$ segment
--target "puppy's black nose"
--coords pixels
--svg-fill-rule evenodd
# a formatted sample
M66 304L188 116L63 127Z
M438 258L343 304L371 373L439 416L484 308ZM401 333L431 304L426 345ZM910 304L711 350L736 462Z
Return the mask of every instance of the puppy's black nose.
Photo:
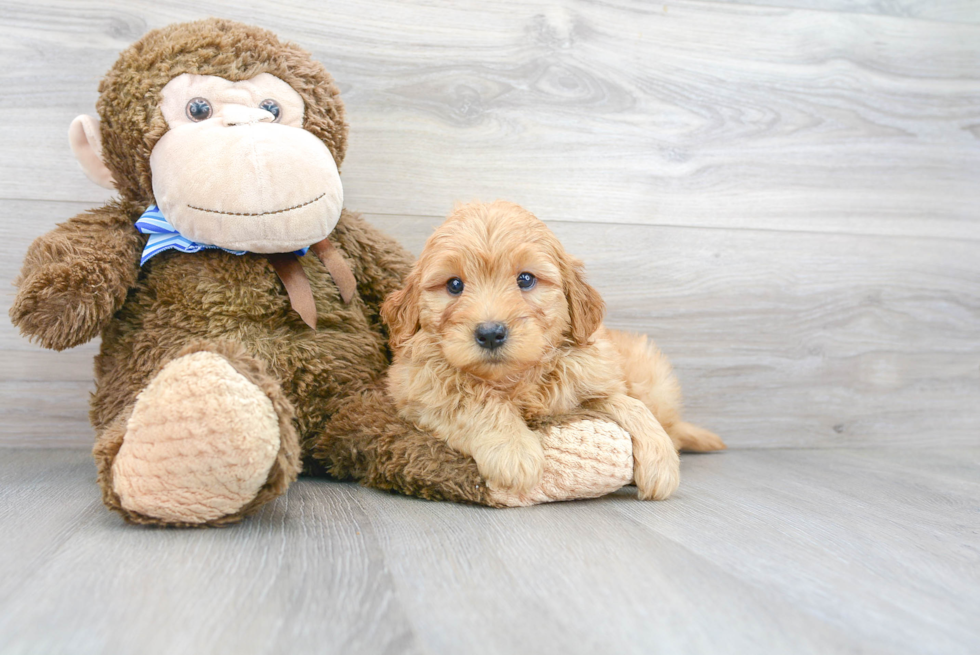
M507 326L500 322L485 322L479 324L475 330L475 338L477 343L480 347L491 351L503 346L506 341L508 334Z

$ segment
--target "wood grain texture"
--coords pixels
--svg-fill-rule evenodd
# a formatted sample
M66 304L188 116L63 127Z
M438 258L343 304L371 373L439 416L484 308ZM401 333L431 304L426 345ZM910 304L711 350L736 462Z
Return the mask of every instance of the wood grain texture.
M753 0L745 2L738 0L707 0L713 2L725 2L787 8L809 9L829 12L858 13L949 22L971 23L975 24L980 23L980 5L974 0L937 0L930 2L919 0Z
M686 394L689 418L717 430L732 447L828 447L846 445L977 445L980 420L980 263L975 242L790 232L577 223L548 221L569 251L585 260L589 277L607 301L609 326L651 335L674 363ZM0 443L66 445L91 443L85 405L96 345L91 343L64 353L42 352L5 323L0 326L0 406L9 418L0 429ZM440 217L399 217L368 215L368 219L417 254ZM0 213L24 215L24 223L38 225L66 218L46 214L76 209L74 204L0 201ZM19 261L23 253L15 251L3 260ZM10 297L4 297L0 309L5 314Z
M671 501L644 504L626 492L599 500L502 510L427 502L321 480L300 480L282 499L242 525L220 530L160 530L127 526L100 506L88 454L79 450L0 450L0 653L117 653L476 653L921 653L970 654L980 649L980 578L975 543L980 524L980 449L949 450L802 450L746 451L683 457L681 490Z
M267 508L256 520L229 530L168 531L127 526L102 508L94 483L94 468L85 452L2 451L3 500L2 531L6 556L0 564L0 653L279 653L283 652L416 653L414 638L398 603L377 541L352 496L357 490L350 485L299 484L284 501ZM71 487L71 502L63 507L59 502L65 486Z
M2 3L5 46L0 52L5 101L0 110L0 138L6 146L0 165L0 198L100 200L105 194L85 181L69 158L63 132L74 114L93 111L96 82L123 47L149 29L175 21L217 14L265 25L309 48L338 77L350 111L353 138L344 176L349 205L377 214L439 215L455 199L507 197L572 220L979 238L976 180L980 172L980 26L873 15L700 2L655 3L539 0L531 2L405 4L394 0L349 0L331 3L193 2L72 2Z
M65 129L75 114L93 111L98 80L123 48L152 27L217 14L264 25L308 48L337 76L348 106L353 132L344 178L348 207L361 211L415 251L456 200L503 197L523 203L554 226L571 251L583 258L609 305L609 324L653 335L677 365L693 419L715 428L735 447L977 444L980 424L980 184L980 32L966 3L788 0L772 7L733 3L554 0L489 3L404 3L388 0L264 3L41 0L31 3L0 1L0 279L12 280L31 239L111 195L88 182L70 156ZM1 321L0 334L0 444L90 444L85 407L96 343L61 354L42 352ZM7 312L13 289L0 290L0 311Z

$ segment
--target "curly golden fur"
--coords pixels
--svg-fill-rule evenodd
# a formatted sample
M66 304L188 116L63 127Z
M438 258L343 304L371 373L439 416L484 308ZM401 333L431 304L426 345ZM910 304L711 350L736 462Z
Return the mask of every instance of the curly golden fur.
M545 224L517 205L499 201L488 205L475 203L459 207L429 239L403 289L390 295L382 305L382 316L390 328L394 360L387 383L403 417L443 438L451 447L474 458L482 475L492 484L525 492L540 481L544 459L538 435L528 426L545 418L584 408L607 414L633 436L635 481L642 499L666 499L680 483L677 449L714 450L726 447L716 435L680 420L680 388L667 360L645 336L615 332L601 326L605 306L598 292L585 281L581 262L568 254Z

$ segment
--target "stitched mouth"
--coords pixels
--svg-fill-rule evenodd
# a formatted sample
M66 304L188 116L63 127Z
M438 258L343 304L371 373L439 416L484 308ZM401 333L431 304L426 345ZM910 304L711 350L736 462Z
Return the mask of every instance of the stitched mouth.
M322 199L326 195L326 191L315 198L306 202L291 207L267 212L252 213L242 212L231 212L208 209L194 206L188 204L187 207L195 210L223 215L242 216L246 216L253 217L279 214L310 205Z

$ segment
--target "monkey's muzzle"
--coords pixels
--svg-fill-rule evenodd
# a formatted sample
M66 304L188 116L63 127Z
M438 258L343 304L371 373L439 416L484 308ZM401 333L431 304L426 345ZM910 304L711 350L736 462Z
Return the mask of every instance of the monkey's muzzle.
M343 190L336 164L325 144L312 134L301 128L266 122L254 122L232 125L213 120L177 126L164 134L154 147L150 158L154 196L161 211L181 234L194 241L229 249L265 253L291 252L311 245L327 237L337 224L343 204Z

